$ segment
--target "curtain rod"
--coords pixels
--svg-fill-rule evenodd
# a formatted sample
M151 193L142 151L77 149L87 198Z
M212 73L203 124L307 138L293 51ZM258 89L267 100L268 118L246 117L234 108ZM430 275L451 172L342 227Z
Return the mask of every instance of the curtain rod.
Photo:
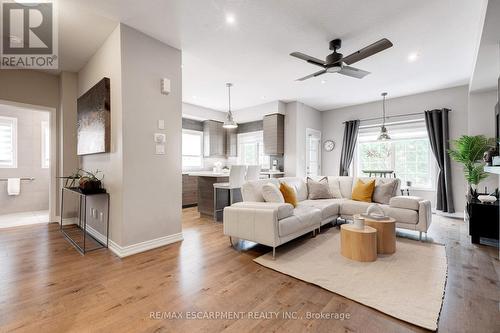
M388 116L385 117L386 119L402 117L418 115L422 115L425 113L423 112L417 112L415 113L403 114ZM382 117L378 117L374 118L360 119L360 122L363 122L377 120L381 120L384 118ZM344 121L343 124L344 124L348 121ZM452 111L450 110L449 110L450 112Z

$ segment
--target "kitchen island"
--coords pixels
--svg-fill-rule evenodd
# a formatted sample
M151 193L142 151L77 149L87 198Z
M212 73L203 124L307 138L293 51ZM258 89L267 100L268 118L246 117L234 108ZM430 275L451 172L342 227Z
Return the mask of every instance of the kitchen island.
M202 215L213 217L215 204L214 189L213 184L218 183L227 183L229 180L229 171L224 172L202 171L194 171L185 173L190 177L197 177L197 198L198 212ZM283 177L284 172L274 171L261 171L261 177L264 178ZM227 191L218 191L218 207L229 201L229 196Z

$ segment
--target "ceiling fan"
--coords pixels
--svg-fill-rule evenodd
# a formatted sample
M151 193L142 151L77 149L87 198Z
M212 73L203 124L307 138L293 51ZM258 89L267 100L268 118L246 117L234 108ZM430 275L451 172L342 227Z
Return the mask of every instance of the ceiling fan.
M330 54L329 54L324 61L300 52L294 52L289 55L306 61L312 64L323 68L322 70L298 79L295 81L302 81L328 73L336 73L360 79L371 73L360 69L349 66L347 66L380 52L393 46L392 42L385 38L380 40L357 51L345 57L336 51L341 48L342 39L335 39L329 42L329 49L334 51Z

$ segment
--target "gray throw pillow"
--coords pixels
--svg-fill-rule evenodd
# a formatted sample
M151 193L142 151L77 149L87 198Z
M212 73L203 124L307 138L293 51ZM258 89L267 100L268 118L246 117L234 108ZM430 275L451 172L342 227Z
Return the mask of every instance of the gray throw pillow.
M314 181L314 180L308 177L307 179L308 195L308 199L312 200L321 199L329 199L333 198L333 196L330 190L327 177L322 178L318 181Z
M372 198L372 201L378 203L385 204L389 204L390 200L394 194L395 188L397 184L396 180L395 180L384 183L379 182L375 187Z

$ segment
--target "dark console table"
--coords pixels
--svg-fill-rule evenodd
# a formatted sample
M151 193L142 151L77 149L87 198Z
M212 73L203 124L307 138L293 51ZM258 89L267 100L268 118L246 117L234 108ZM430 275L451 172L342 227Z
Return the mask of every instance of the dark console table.
M486 238L498 241L499 239L499 211L500 207L498 199L495 203L481 203L478 199L470 198L467 203L467 210L469 221L469 234L474 244L480 244L480 238Z
M69 188L63 187L61 191L61 209L60 213L61 217L60 226L60 230L68 241L83 255L87 252L103 248L107 248L109 243L109 194L105 192L101 193L84 193L78 188ZM87 204L89 197L98 197L105 202L103 205L105 211L102 212L102 218L93 217L94 226L89 226L88 219L88 214L89 208ZM65 214L65 207L69 200L68 195L76 196L76 209ZM98 220L102 221L102 225L95 225ZM93 229L99 227L106 230L99 230Z

